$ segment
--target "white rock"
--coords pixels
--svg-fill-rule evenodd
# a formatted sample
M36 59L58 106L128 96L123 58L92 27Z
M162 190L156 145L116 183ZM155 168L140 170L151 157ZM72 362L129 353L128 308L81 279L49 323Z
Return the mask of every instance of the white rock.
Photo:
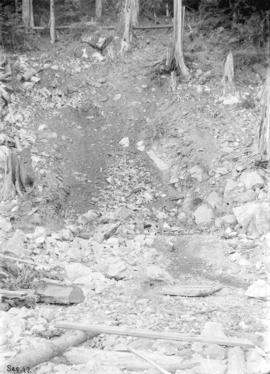
M190 175L199 182L201 182L207 178L207 174L206 173L202 167L198 165L196 165L189 169L189 171Z
M114 279L119 280L124 278L125 272L127 268L126 264L122 261L118 261L118 262L109 265L107 270L106 272L106 276L111 279Z
M233 212L237 220L241 226L246 229L252 224L259 234L263 234L270 231L270 206L268 202L249 202L238 207L233 208Z
M129 142L129 138L127 137L122 138L119 142L119 144L124 148L125 148L129 147L130 143Z
M12 226L9 220L4 218L5 217L0 217L0 230L6 233L7 233L11 231L12 231Z
M64 229L63 229L59 232L59 236L61 240L68 241L72 241L73 237L73 235L71 231L72 230L70 230L66 228Z
M241 194L241 186L239 186L239 183L231 179L228 179L224 191L224 197L227 198L231 198L236 197L240 192Z
M16 230L12 237L5 243L4 242L3 248L7 251L11 252L19 256L21 256L25 251L24 243L26 238L26 237L23 231L19 230Z
M166 282L173 283L173 277L164 269L156 265L149 265L146 269L145 275L148 280L162 281Z
M234 105L239 103L240 102L240 98L238 94L232 95L233 94L229 95L225 96L227 97L222 98L222 101L224 105Z
M122 95L119 93L120 94L116 94L113 98L114 101L117 101L121 99Z
M267 361L261 354L258 350L254 349L249 351L248 351L246 355L246 373L249 374L268 374L270 369L270 366L269 357Z
M223 224L224 223L228 225L235 225L237 222L237 220L234 214L228 214L222 217Z
M97 212L93 210L90 210L80 216L78 219L78 223L81 224L86 224L94 221L98 218L98 214Z
M199 369L198 374L211 374L209 373L218 374L225 374L226 370L226 364L225 362L220 360L206 359L201 359L200 361L200 365Z
M94 59L95 60L98 62L101 62L106 58L100 54L102 53L97 52L94 52L92 55L92 56Z
M245 294L247 296L253 298L269 298L270 296L270 285L266 283L267 282L263 280L259 280L255 282L250 286L249 286Z
M193 214L194 214L195 221L197 225L201 225L202 226L211 224L212 220L213 222L214 216L213 211L211 207L205 204L202 204L197 208Z
M247 171L242 174L239 179L243 184L247 190L252 189L255 187L259 187L264 185L264 181L260 174L256 171Z
M203 329L201 333L202 336L209 339L221 338L221 339L226 337L225 333L224 332L222 324L217 322L206 322Z
M216 344L211 344L207 345L203 352L204 356L208 357L211 359L223 360L225 358L226 354L226 352L224 348Z
M137 149L142 152L146 149L145 148L144 141L142 140L140 141L138 141L136 145Z
M37 226L35 229L34 233L27 234L26 237L30 239L35 240L41 237L45 240L47 233L45 227L41 226Z
M65 269L67 278L71 281L74 281L79 278L85 276L91 276L92 273L90 268L80 263L69 263L65 264Z
M206 200L209 205L214 209L219 208L222 204L222 198L216 191L212 191L207 197Z

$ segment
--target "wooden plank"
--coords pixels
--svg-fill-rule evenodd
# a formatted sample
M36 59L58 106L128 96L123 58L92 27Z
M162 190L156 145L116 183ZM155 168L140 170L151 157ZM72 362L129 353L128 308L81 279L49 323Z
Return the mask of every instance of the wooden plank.
M241 339L229 337L225 338L208 338L200 335L194 336L188 334L184 334L172 332L155 332L148 330L135 330L128 328L124 328L96 325L89 325L77 323L65 322L59 322L54 325L58 328L80 330L98 334L109 334L125 336L129 336L152 339L174 340L178 341L195 342L200 342L208 344L216 344L224 346L238 346L247 348L254 347L253 343L245 339Z

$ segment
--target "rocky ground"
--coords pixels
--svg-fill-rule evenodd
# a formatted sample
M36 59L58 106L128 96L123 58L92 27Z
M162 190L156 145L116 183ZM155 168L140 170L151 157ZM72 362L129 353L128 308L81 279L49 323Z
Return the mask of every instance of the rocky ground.
M14 57L17 86L1 126L0 166L4 176L6 157L14 138L16 151L30 149L24 165L35 181L34 190L22 196L1 202L1 288L10 290L35 289L35 296L2 296L1 310L1 354L11 366L3 365L3 369L10 372L17 356L25 351L30 358L41 345L65 332L56 326L60 321L164 332L174 332L200 337L198 341L173 341L104 334L99 335L30 370L34 373L97 373L160 372L142 359L119 358L119 353L131 348L155 353L153 360L169 371L180 374L239 373L257 374L270 372L268 330L270 219L268 170L256 154L256 137L260 113L259 96L263 82L259 74L264 67L260 64L245 72L236 70L238 97L223 96L222 73L223 44L230 36L218 29L209 37L199 37L186 45L188 64L193 76L188 82L180 81L174 89L169 75L157 74L159 62L166 53L171 32L163 30L137 32L133 50L124 57L117 54L117 38L106 49L103 55L73 37L62 36L57 44L40 51ZM38 285L41 280L47 284L50 295L45 297ZM239 338L237 344L217 344L218 339L228 339ZM59 292L65 303L53 304ZM20 366L21 371L29 369L26 358ZM61 291L50 291L55 283ZM102 356L89 349L101 350Z

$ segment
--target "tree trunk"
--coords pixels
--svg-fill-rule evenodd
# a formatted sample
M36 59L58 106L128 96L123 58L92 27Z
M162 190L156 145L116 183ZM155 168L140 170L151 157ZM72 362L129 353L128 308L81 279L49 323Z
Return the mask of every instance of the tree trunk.
M189 77L189 72L186 66L184 61L183 50L183 42L184 20L184 9L182 5L182 0L174 0L174 55L176 67L182 73L184 77Z
M55 33L55 5L54 0L50 0L50 31L51 43L55 43L55 38L56 40Z
M131 20L132 26L138 26L139 10L140 12L139 0L131 0Z
M102 0L96 0L96 7L95 11L97 19L98 18L100 18L102 14Z
M121 21L123 30L123 34L121 44L121 48L120 53L123 53L129 50L131 46L132 38L132 24L131 20L132 6L132 1L134 0L125 0L125 3L122 14L122 19Z
M265 160L270 161L270 68L269 66L267 73L267 74L262 100L262 115L261 120L259 125L258 144L258 150L262 160Z
M29 21L31 29L32 28L34 27L34 19L33 4L33 0L29 0L29 6L30 16Z
M30 8L30 0L22 0L22 19L24 26L28 28L30 25L30 13L31 15Z

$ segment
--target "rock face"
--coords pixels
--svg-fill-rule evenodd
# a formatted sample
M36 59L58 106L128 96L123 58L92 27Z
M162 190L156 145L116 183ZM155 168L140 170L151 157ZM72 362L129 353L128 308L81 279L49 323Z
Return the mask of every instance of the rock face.
M197 225L204 226L210 225L214 218L214 216L212 208L206 204L202 204L195 210L194 215L195 221Z

